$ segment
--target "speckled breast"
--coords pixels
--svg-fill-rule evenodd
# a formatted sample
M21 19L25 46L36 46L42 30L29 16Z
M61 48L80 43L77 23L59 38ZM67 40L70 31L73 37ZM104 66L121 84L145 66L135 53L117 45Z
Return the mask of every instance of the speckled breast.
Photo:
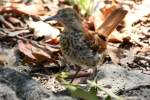
M96 66L100 59L100 57L98 53L97 52L93 52L89 47L87 43L84 41L83 40L82 34L80 33L72 33L68 34L62 34L60 38L60 40L61 50L64 56L67 60L68 61L71 63L76 64L80 66L81 66L85 67L84 66L89 68L90 67Z

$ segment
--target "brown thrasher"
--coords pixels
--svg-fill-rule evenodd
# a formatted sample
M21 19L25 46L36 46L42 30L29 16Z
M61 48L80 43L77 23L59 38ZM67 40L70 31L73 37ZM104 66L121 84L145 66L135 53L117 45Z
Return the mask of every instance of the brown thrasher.
M123 19L127 13L127 11L122 9L123 8L119 8L113 11L104 22L99 29L99 34L92 35L85 32L84 31L80 18L76 11L70 8L65 8L60 10L59 10L56 15L49 17L43 21L46 21L55 20L62 23L64 27L64 31L63 34L60 35L60 41L61 49L62 53L66 59L66 60L75 65L79 67L80 70L80 68L84 68L86 69L95 67L101 63L102 63L105 53L104 53L106 49L107 45L107 38L110 34L117 26ZM78 71L75 76L76 76L79 71L78 69Z

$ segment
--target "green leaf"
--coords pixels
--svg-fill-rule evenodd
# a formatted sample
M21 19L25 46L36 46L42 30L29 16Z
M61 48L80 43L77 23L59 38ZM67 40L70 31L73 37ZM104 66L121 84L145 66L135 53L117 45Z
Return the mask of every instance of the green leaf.
M111 96L108 96L104 99L107 100L111 100Z
M65 87L70 91L72 96L78 97L83 99L86 100L99 100L99 99L96 95L84 90L85 89L82 89L79 85L65 84Z
M94 82L90 81L86 81L92 86L90 87L94 87L94 86L98 88L99 90L103 91L108 95L116 100L125 100L125 99L119 96L118 96L109 90L103 87L98 85Z
M92 94L97 95L97 87L91 87L89 92Z
M92 15L92 12L93 14L96 10L96 8L99 8L101 0L68 0L70 3L74 5L74 4L78 5L78 6L81 10L81 14L86 15L90 16L88 15Z
M62 72L60 73L59 73L55 75L56 77L56 79L64 81L64 79L66 79L69 75L69 73L67 72Z

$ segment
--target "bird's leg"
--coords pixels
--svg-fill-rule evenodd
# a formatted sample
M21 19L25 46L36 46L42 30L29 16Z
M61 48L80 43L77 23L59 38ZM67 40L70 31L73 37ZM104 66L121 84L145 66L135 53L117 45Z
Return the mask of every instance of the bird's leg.
M97 83L97 71L98 71L96 66L93 70L94 81Z
M98 69L98 67L103 65L104 64L106 59L106 55L104 54L102 58L99 62L97 66L94 68L93 69L93 74L91 78L95 80L94 81L97 83L97 82L98 74L97 76L98 72L97 67Z
M88 79L95 82L97 81L97 67L95 67L93 68L89 70L87 70L91 73Z
M74 74L70 82L71 83L72 83L78 74L80 72L81 68L80 66L76 65L77 69L76 73Z

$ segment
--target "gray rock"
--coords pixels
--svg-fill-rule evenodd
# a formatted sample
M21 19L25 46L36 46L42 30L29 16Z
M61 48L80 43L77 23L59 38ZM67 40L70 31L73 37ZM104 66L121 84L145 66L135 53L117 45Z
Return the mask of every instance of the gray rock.
M124 95L123 92L126 93L126 98L131 96L133 96L133 95L127 95L127 91L130 91L131 93L132 94L132 91L140 89L138 90L140 90L144 88L144 90L150 91L150 88L146 88L145 90L145 87L150 87L150 75L142 73L140 70L129 70L118 65L109 64L105 64L98 69L97 78L98 82L97 83L102 86L107 87L113 92L116 93L120 93L118 92L123 91L122 94L123 95ZM149 97L150 97L150 92L148 92L140 91L139 96L137 92L137 95L134 95L134 97L137 98L144 98L143 94L144 95L145 95ZM127 100L144 100L142 99L133 99L134 98L130 99Z
M12 69L6 68L1 68L0 71L0 100L76 100L72 98L73 97L63 95L59 94L61 95L56 95L52 92L50 92L42 87L41 85L34 80L32 79L28 76L22 73Z

